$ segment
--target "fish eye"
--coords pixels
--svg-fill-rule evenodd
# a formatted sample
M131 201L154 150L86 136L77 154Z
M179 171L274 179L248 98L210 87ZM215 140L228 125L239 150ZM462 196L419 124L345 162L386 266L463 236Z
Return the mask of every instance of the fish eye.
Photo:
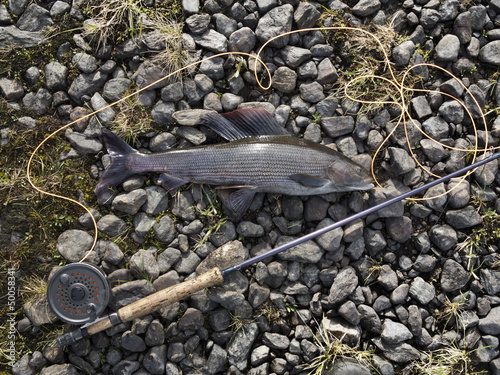
M363 172L363 171L362 167L358 167L357 166L356 171L358 174L362 174Z

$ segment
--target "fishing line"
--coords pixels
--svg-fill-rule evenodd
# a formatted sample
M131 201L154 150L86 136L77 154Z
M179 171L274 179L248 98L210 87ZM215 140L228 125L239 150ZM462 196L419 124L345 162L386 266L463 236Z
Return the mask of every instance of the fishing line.
M295 30L281 34L270 39L261 46L256 55L240 52L228 52L220 53L187 65L159 79L132 93L125 96L119 100L67 124L58 129L46 137L35 149L30 156L26 169L27 179L32 188L41 194L68 201L79 206L89 214L94 228L93 244L86 254L79 262L83 262L95 248L98 238L98 230L97 223L90 210L83 204L71 198L43 190L37 187L31 176L31 167L34 157L47 141L63 130L102 111L112 107L150 88L160 82L206 61L219 57L237 55L254 59L254 74L256 82L261 89L266 90L272 88L272 76L267 65L262 61L260 57L266 47L275 40L298 32L321 31L361 32L371 37L378 45L384 57L383 62L392 79L375 75L363 75L354 78L345 84L343 92L346 98L362 104L397 105L401 110L401 115L393 129L378 147L372 159L371 166L371 172L378 186L381 186L375 175L375 162L380 151L399 126L403 123L406 139L411 155L425 172L435 177L439 177L425 168L418 160L412 149L407 131L407 118L413 122L405 97L405 91L419 92L438 92L429 90L412 88L404 85L407 76L411 70L420 67L429 67L439 69L448 74L461 85L466 93L470 95L481 115L486 132L485 146L482 150L478 148L477 132L474 120L470 112L463 103L451 95L442 92L438 93L452 98L460 103L470 117L474 131L475 141L472 163L476 160L476 156L479 151L484 150L484 155L488 151L487 126L483 112L476 99L460 80L444 69L434 64L424 63L414 65L405 70L401 82L398 81L391 65L388 54L380 40L370 31L355 27L326 27L310 28ZM381 101L363 100L350 95L349 89L360 80L379 79L393 86L398 94L400 101ZM471 152L471 151L448 146L435 140L423 131L417 127L424 136L442 146L453 150ZM436 196L420 198L409 198L415 200L431 200L447 194L460 184L456 184L454 188ZM261 64L268 76L259 79L259 70L257 64ZM461 183L473 171L469 171L460 179ZM268 82L267 86L262 83L265 78ZM489 149L497 149L498 147Z

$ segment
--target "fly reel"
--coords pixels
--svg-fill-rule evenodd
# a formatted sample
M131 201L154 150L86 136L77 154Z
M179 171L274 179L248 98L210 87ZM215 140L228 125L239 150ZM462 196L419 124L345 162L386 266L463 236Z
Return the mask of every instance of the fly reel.
M110 289L105 273L98 268L89 264L83 263L75 263L64 266L55 273L48 284L47 293L47 298L50 306L57 317L64 322L76 325L86 324L95 320L105 310L110 298Z

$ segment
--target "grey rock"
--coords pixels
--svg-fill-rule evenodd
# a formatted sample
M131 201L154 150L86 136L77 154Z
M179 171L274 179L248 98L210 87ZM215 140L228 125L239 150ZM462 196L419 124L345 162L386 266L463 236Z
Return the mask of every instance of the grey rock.
M71 144L74 149L80 154L96 154L102 149L103 145L96 139L90 136L76 132L74 132L70 129L67 129L65 135L68 140ZM99 203L102 204L102 202Z
M181 257L181 252L178 250L174 248L168 248L160 254L157 258L158 265L160 269L160 273L162 274L168 271Z
M175 342L168 345L167 356L168 361L172 362L177 363L183 360L186 356L183 344L180 342Z
M449 131L449 127L447 123L442 118L438 117L431 117L422 123L423 128L426 133L432 138L439 141L440 140L448 137Z
M425 138L420 141L420 145L422 146L422 149L428 159L434 162L438 162L442 160L445 155L445 152L444 147L437 143L429 139Z
M82 97L94 94L96 92L102 89L107 79L107 75L99 71L89 74L85 74L83 73L76 77L71 84L68 93L73 100L78 104L81 105L83 104Z
M448 34L443 37L435 47L436 59L440 61L456 61L459 51L460 47L460 43L459 39L456 35L452 34Z
M324 250L331 252L337 251L340 247L341 241L343 236L343 232L342 228L337 228L327 232L317 237L315 240ZM334 223L333 219L325 218L317 225L316 230L318 230Z
M153 216L157 215L161 212L166 210L168 206L168 196L166 190L159 186L150 186L143 189L146 193L146 201L140 209L149 215L153 215Z
M338 117L325 117L320 119L321 124L322 128L328 136L334 138L339 137L343 135L351 134L354 129L355 124L354 119L350 116L342 116Z
M52 102L52 96L45 88L39 88L36 94L31 92L26 94L23 99L23 104L28 108L34 111L40 115L47 113Z
M237 238L236 229L234 225L230 220L220 227L218 231L211 235L209 239L214 246L219 247L228 242L233 240Z
M174 103L161 101L158 101L155 105L151 113L152 118L157 124L162 125L170 125L173 121L173 116L175 112L175 107Z
M177 135L195 145L200 145L206 141L206 134L203 132L193 127L182 126L184 127L179 127L177 130Z
M379 10L381 6L381 2L378 0L361 0L356 3L356 4L352 9L352 13L356 16L361 17L365 17L371 15L375 13Z
M439 9L441 21L448 21L452 20L456 18L459 12L459 8L460 4L458 0L446 0L439 4Z
M377 278L377 282L382 286L383 286L385 290L390 291L394 290L398 285L398 278L396 272L389 266L391 265L384 264L381 268L379 274Z
M384 343L381 338L374 338L373 342L379 349L383 351L385 357L391 361L398 363L406 363L420 358L420 352L412 346L406 343L401 343L392 345Z
M157 262L154 256L150 252L141 249L131 256L130 261L130 269L134 275L138 278L146 278L152 281L158 278L160 270Z
M111 102L114 102L119 100L123 97L125 93L129 88L132 83L132 80L125 78L114 78L107 81L104 86L102 94L103 98Z
M390 162L392 171L397 175L401 175L409 172L415 169L416 164L413 158L403 149L393 147L389 147Z
M310 28L315 26L321 15L321 13L311 4L307 2L300 2L294 13L294 20L297 24L299 29Z
M500 40L495 40L488 43L480 49L479 54L479 59L484 63L496 65L500 65Z
M375 310L371 307L363 304L358 305L358 310L361 315L360 323L363 328L372 333L376 335L380 335L382 331L382 325L379 317Z
M225 112L226 111L231 111L237 109L240 104L244 102L244 98L240 96L230 93L224 93L221 98L221 104Z
M468 272L458 263L452 259L448 259L445 263L441 275L440 283L441 287L444 292L452 292L458 290L462 288L469 282L470 276Z
M235 31L230 35L229 40L229 51L236 52L241 52L250 53L253 49L256 43L257 38L253 30L248 27L244 27Z
M188 17L185 22L192 34L201 34L208 30L208 25L209 27L211 17L207 14L195 14Z
M197 330L203 326L204 320L202 312L194 308L189 307L185 312L179 320L178 325L181 330Z
M40 375L75 375L79 374L79 371L71 364L56 364L46 367L41 370Z
M58 320L56 316L53 312L48 303L47 296L45 295L40 295L33 298L24 304L23 308L26 315L29 319L33 325L38 326L45 324L51 324Z
M397 305L405 303L408 296L409 289L409 285L407 284L402 284L393 290L390 296L390 299L393 305Z
M93 243L93 238L88 233L81 230L72 229L64 232L59 236L56 244L56 248L63 257L71 263L78 262L83 258L90 249ZM95 257L92 257L88 260L96 261Z
M421 95L423 96L418 96L412 99L411 102L413 108L416 113L418 119L422 119L431 115L432 114L432 110L429 105L425 96Z
M351 294L352 294L358 285L358 279L355 270L351 267L343 268L335 278L330 290L328 301L331 304L337 304L343 301Z
M190 274L195 271L196 267L198 266L200 262L200 258L197 254L192 252L187 252L189 253L183 253L179 261L175 266L175 270L179 273L186 274Z
M13 14L17 16L21 15L26 6L31 2L28 0L9 0L8 3L9 9Z
M122 234L127 230L127 226L125 222L121 219L114 215L108 214L99 219L98 223L98 229L109 236L114 237L118 236Z
M41 44L43 42L45 35L43 32L38 32L24 31L19 29L14 25L8 26L0 27L0 48L7 48L13 45L18 46L22 48L27 48L34 47Z
M218 57L203 61L200 65L200 71L211 79L216 80L223 79L225 74L224 70L224 66L225 60L222 58L216 58ZM182 92L180 98L174 101L176 101L182 98Z
M94 56L84 53L79 53L75 54L72 60L72 64L76 66L78 69L84 73L93 73L98 67L97 60Z
M387 243L381 231L377 230L373 230L370 228L366 228L364 232L364 237L366 249L367 249L370 255L374 255L386 247Z
M155 292L154 286L149 282L145 280L135 280L124 283L112 288L111 293L110 308L116 310L120 308L130 304Z
M317 263L321 258L323 254L323 250L313 241L307 241L303 243L293 247L290 249L285 251L278 254L278 258L282 260L290 261L294 261L308 263ZM276 242L275 246L279 246L285 243L289 242L295 238L292 237L280 236Z
M256 323L251 323L244 326L243 329L237 331L230 341L227 349L228 355L229 364L236 366L239 370L244 371L247 367L247 363L251 348L253 344L257 337L258 332L258 328Z
M14 101L19 99L24 96L24 91L22 83L19 79L11 79L3 77L0 80L0 91L7 101Z
M498 294L500 291L500 271L488 269L481 269L480 274L480 278L481 284L484 288L487 294L492 296Z
M453 228L448 225L436 225L431 228L429 235L432 242L440 249L444 251L448 250L452 248L456 245L458 241L456 232Z
M163 101L168 102L176 102L182 99L184 95L183 92L183 86L181 82L176 82L168 85L161 89L161 97Z
M188 15L195 14L199 12L199 8L200 4L199 5L199 0L182 0L182 8L184 12Z
M472 34L471 13L467 11L457 15L454 25L453 32L458 38L461 44L466 44L470 42Z
M453 123L458 124L462 123L464 116L464 110L461 104L454 100L450 100L452 101L447 101L442 104L439 108L438 112L442 116L444 121Z
M386 187L370 189L370 193L369 204L373 206L381 203L386 201L397 196L402 193L396 189L392 187ZM402 202L397 202L389 206L378 211L378 216L381 218L395 217L399 217L403 216L404 210L404 206Z
M325 58L318 64L317 68L318 72L317 77L317 82L323 85L328 84L335 83L338 79L339 76L333 64L329 58Z
M473 206L467 206L458 210L450 210L446 212L446 222L454 228L456 229L460 229L469 228L481 224L483 221L481 216Z
M498 160L494 160L476 169L473 174L476 181L482 186L491 185L494 181L498 171ZM477 158L477 161L483 160L487 157L492 156L488 152L485 156L482 155Z
M222 34L228 38L229 38L232 33L237 30L237 22L233 19L222 13L217 13L212 16L214 17L213 18L215 23L216 31Z
M289 4L284 4L286 5L279 6L272 9L268 12L260 19L256 28L255 33L260 42L264 43L275 37L291 30L293 18L293 6ZM287 45L289 40L289 36L285 36L277 39L270 43L269 46L275 48L281 48Z
M257 224L247 221L243 221L238 224L237 229L236 228L237 233L245 237L262 237L264 234L264 228L261 226Z
M361 315L358 311L354 302L348 300L343 304L339 307L338 311L339 315L343 318L349 323L355 326L358 325L361 319Z
M358 326L354 326L349 324L342 319L338 318L332 318L324 317L321 323L321 327L327 332L331 334L344 343L350 346L355 346L359 345L360 340L361 336L361 330ZM302 344L305 340L300 343Z
M246 249L240 241L231 241L226 243L210 253L200 264L196 270L197 274L201 274L215 267L222 267L222 269L240 263L245 260L248 259L249 255L248 249Z
M478 344L478 348L473 354L474 359L478 361L478 362L489 363L496 357L499 355L499 351L497 350L499 343L498 337L488 335L482 337Z
M97 244L97 250L99 254L103 254L102 259L106 262L114 265L118 265L124 258L124 254L123 253L117 244L111 241L99 240Z
M146 345L141 337L137 335L131 331L126 331L122 334L121 339L121 344L123 348L132 352L141 352L145 351L146 347Z
M500 307L493 307L486 317L479 319L479 323L478 326L480 330L486 334L492 335L496 335L500 334Z
M149 349L144 358L142 363L144 367L150 374L155 375L160 375L165 373L165 368L167 361L167 345L158 345L160 346L155 346Z
M216 374L222 372L224 369L227 361L227 357L228 353L223 348L216 344L215 344L212 349L208 358L207 363L207 369L209 374Z
M468 181L464 180L460 182L460 179L452 179L448 184L449 196L448 201L451 208L460 208L465 206L469 202L470 198L470 186Z
M447 201L446 193L445 188L443 183L441 183L427 190L427 191L424 195L425 200L424 203L429 208L439 212L443 211L443 209Z
M130 215L135 215L142 206L146 203L147 197L146 191L142 189L137 189L130 192L117 195L113 200L112 209L120 211Z
M297 73L293 70L285 66L280 67L274 72L273 77L272 87L284 93L291 93L295 89L297 78Z
M392 55L397 67L403 67L409 64L411 58L415 51L415 45L413 41L409 40L403 42L399 45L394 48L392 52Z
M454 97L459 98L461 97L464 91L464 89L462 85L458 81L454 79L451 79L444 82L440 85L440 90L445 93L449 94Z
M435 297L435 290L434 286L426 282L420 277L416 277L410 284L409 294L412 298L416 300L425 306Z
M97 91L92 97L90 101L90 105L94 111L98 111L97 116L102 123L107 124L113 120L115 116L115 111L111 108L106 108L110 106Z
M323 86L317 82L313 82L311 83L307 83L301 84L299 88L301 97L304 100L311 103L317 103L325 98L323 91Z
M440 19L440 15L438 11L434 9L425 8L423 9L422 10L420 20L420 24L427 30L432 28L438 23Z
M53 22L48 11L40 6L34 3L29 5L19 18L16 24L17 28L23 31L35 32L42 31L46 28L53 25Z
M270 291L269 288L260 285L256 283L252 283L249 288L249 293L248 300L252 306L253 307L255 308L261 305L268 299L270 295Z
M50 13L51 17L62 15L69 12L71 9L71 5L63 1L58 0L54 3L50 9Z
M173 206L171 210L172 214L179 218L187 220L195 220L194 205L194 201L192 196L189 191L180 191L177 195L176 199L173 202Z
M311 53L309 49L302 48L293 46L286 46L280 50L281 54L286 65L293 69L297 68L306 61L311 58Z
M288 348L290 344L290 340L284 335L283 335L276 333L265 332L263 335L262 339L262 343L272 349L283 350L289 349Z
M390 319L386 319L382 326L381 338L385 344L390 344L388 345L397 344L406 341L412 338L413 336L409 329L404 325L400 323L394 322Z
M228 51L228 42L227 38L223 35L212 29L211 29L200 35L194 35L193 37L197 45L203 48L205 48L215 53L222 53Z
M468 91L465 96L464 103L471 113L472 117L476 119L480 119L483 113L485 105L485 93L482 88L475 84L473 84L468 87ZM499 48L500 51L500 45Z
M68 69L63 65L56 61L53 61L45 65L44 69L46 85L48 89L56 91L59 90L65 90L67 86L66 80L68 75Z
M167 72L163 69L147 60L141 64L131 78L135 82L136 86L140 89L148 87L148 90L161 89L169 83L165 77L167 76Z
M433 271L435 267L437 262L435 258L429 255L425 254L419 254L413 265L413 267L416 271L425 273Z

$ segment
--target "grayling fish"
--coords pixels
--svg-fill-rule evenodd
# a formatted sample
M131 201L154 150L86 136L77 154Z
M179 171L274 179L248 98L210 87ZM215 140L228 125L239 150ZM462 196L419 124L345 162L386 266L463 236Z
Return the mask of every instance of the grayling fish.
M96 188L96 195L101 196L108 188L117 186L131 175L147 172L160 173L159 183L167 190L172 190L190 182L212 185L217 185L221 191L226 212L231 218L240 219L258 192L276 193L290 195L311 195L369 189L373 187L372 179L366 170L343 155L325 146L292 136L281 127L267 111L256 109L241 109L225 114L209 113L200 122L231 142L219 144L169 150L164 152L149 154L139 153L110 131L103 129L103 138L111 158L111 164L104 172Z

